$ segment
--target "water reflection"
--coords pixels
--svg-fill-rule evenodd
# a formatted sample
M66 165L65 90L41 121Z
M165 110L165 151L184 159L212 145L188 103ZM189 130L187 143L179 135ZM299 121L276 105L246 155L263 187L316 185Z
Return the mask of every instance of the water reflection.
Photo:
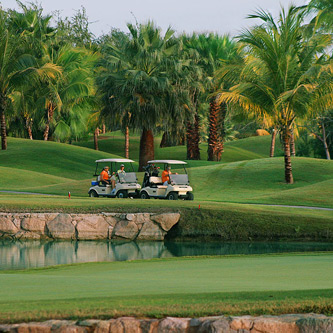
M89 241L69 242L71 241L55 242L31 241L20 241L0 240L0 270L13 269L33 268L53 265L77 263L97 261L120 261L169 257L211 255L252 254L316 251L333 251L333 243L298 243L276 242L263 242L247 243L235 242L231 243L209 242L202 243L196 242L121 242Z

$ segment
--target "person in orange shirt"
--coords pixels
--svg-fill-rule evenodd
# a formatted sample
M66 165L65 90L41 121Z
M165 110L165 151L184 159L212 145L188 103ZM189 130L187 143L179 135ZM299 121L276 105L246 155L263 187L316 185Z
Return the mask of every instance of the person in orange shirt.
M100 175L100 181L104 184L110 184L109 170L109 167L107 166L105 166L102 171Z
M166 167L164 171L162 173L162 179L163 185L168 185L170 182L171 169L170 167Z

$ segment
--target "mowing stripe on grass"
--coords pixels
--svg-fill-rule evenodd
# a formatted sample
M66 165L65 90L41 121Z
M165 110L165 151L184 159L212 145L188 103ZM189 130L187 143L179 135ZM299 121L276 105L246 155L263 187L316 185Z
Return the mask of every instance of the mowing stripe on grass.
M28 301L77 298L152 295L227 292L281 290L333 289L333 253L329 254L319 254L251 256L192 258L166 260L161 259L157 260L129 262L94 263L64 266L43 269L20 271L0 272L0 298L2 302L9 301Z

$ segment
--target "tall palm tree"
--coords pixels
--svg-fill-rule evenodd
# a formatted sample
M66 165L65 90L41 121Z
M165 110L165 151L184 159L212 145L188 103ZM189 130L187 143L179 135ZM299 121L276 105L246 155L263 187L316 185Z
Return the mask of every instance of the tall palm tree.
M269 12L260 11L250 17L262 20L263 24L245 31L239 38L248 52L248 56L239 71L238 83L231 87L229 91L221 91L219 101L239 106L262 117L269 117L273 120L274 124L280 131L284 148L285 174L286 183L293 184L293 179L290 152L290 144L291 132L296 119L306 116L312 101L322 88L318 81L318 70L320 73L322 58L316 58L329 44L330 40L327 36L319 34L313 34L310 38L306 38L303 33L302 23L305 15L305 11L291 6L286 13L283 9L277 23ZM230 71L226 70L225 75L233 76Z
M209 98L209 110L208 121L209 125L208 146L208 160L213 161L220 161L223 149L223 134L224 122L228 106L219 104L216 93L221 86L221 80L216 78L215 74L218 69L220 69L224 61L229 61L237 55L237 45L228 35L220 36L216 34L194 34L190 39L186 45L189 48L195 49L198 53L200 57L199 64L202 68L206 77L205 84L207 95Z
M176 88L169 79L170 74L176 68L175 64L177 60L172 56L177 52L178 42L173 36L175 32L169 28L163 36L160 29L155 27L153 22L143 25L135 26L128 24L130 35L124 47L108 44L109 50L103 62L99 84L104 93L105 99L112 100L113 108L109 108L111 112L118 112L127 114L128 126L133 129L141 130L139 166L140 171L146 165L147 161L154 158L154 135L153 131L158 123L162 122L167 118L172 115L175 109L173 105L175 101Z

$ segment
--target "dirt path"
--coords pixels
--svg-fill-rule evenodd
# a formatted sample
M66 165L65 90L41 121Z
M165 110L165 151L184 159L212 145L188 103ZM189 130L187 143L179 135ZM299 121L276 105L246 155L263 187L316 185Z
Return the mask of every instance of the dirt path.
M331 208L322 207L304 206L285 205L283 205L267 204L255 203L247 203L245 204L256 205L261 205L273 207L281 207L294 208L309 209L320 210L333 211L333 209Z

